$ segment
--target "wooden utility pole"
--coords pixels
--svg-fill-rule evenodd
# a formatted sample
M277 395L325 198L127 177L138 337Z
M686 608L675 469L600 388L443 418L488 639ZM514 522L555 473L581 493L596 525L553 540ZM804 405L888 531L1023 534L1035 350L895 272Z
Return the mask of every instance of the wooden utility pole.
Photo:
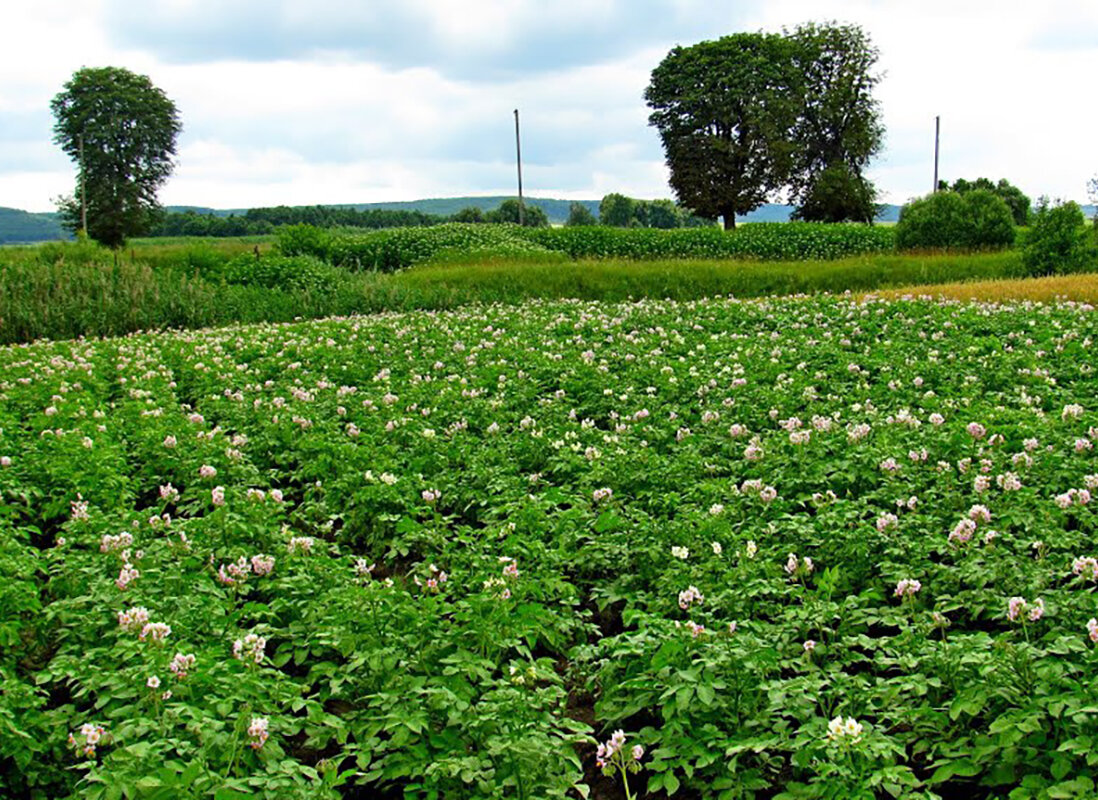
M78 138L80 178L81 208L81 229L86 237L87 232L87 212L85 180L83 136L81 133Z
M937 192L939 185L939 149L940 127L940 116L936 116L935 146L934 159L934 177L933 192Z
M518 183L519 217L519 222L520 226L524 225L524 206L522 184L521 151L519 129L519 112L517 108L514 110L515 124L516 150L517 165Z

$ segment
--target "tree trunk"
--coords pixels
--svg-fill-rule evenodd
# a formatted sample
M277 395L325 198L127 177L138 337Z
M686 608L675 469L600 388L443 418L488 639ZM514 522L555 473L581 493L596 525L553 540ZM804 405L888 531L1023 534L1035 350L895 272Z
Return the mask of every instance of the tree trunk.
M735 213L730 211L722 213L724 229L726 231L734 230L736 226Z

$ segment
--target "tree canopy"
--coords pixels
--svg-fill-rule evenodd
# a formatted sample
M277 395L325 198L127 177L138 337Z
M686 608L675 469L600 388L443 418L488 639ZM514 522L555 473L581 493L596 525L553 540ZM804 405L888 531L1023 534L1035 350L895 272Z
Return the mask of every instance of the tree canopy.
M726 228L734 227L736 215L751 212L780 190L787 190L805 218L872 219L874 191L862 172L883 142L883 129L872 91L879 79L871 70L879 55L858 26L808 24L782 34L742 33L671 50L653 72L645 97L652 111L649 120L659 133L671 173L671 185L679 202L705 217L723 217Z
M1015 225L1024 226L1029 223L1032 212L1030 198L1023 193L1019 188L1011 184L1005 179L1000 179L997 183L986 178L980 177L973 181L958 178L950 187L946 181L939 181L939 190L950 189L959 194L966 194L973 191L981 190L990 192L1003 199L1011 211Z
M88 236L114 248L121 245L127 237L143 233L151 227L161 210L156 193L172 172L177 137L182 128L175 104L145 76L117 67L84 68L76 72L50 104L55 119L54 140L78 165L78 183L75 195L58 202L65 225L74 231L82 228L82 200L86 201Z

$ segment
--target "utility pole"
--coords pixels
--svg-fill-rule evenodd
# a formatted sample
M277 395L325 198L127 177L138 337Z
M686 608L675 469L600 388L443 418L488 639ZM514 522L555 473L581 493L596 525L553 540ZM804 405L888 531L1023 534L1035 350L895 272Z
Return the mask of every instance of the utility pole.
M940 116L936 116L935 144L934 161L934 179L933 192L937 192L939 185L939 148L940 126Z
M84 158L83 135L79 134L78 140L80 171L81 212L81 229L86 237L87 232L87 208L86 199Z
M519 129L519 112L516 108L514 111L515 123L516 150L518 182L519 218L519 222L520 226L524 225L524 209L522 185L521 152Z

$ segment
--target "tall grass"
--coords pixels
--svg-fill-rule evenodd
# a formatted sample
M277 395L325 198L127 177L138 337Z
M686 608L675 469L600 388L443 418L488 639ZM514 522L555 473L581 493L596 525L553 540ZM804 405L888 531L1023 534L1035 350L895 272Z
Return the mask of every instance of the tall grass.
M876 296L894 299L904 297L927 297L953 300L990 302L1007 301L1054 302L1063 300L1098 304L1098 273L1083 273L1036 278L993 280L966 282L954 282L924 286L910 286L872 293Z
M224 257L199 247L190 252L179 245L168 264L114 256L87 246L73 244L56 248L18 249L0 251L0 343L124 334L138 330L205 327L234 322L278 321L393 310L442 309L475 302L518 303L534 298L622 299L667 298L683 300L720 295L751 297L777 294L858 291L959 280L1016 277L1023 273L1019 254L1012 252L970 255L870 255L827 262L638 261L612 260L562 261L556 255L543 262L529 254L518 262L493 258L421 266L393 274L370 272L345 275L339 281L294 289L239 285L201 276L224 274L200 268L202 258ZM239 252L250 252L245 242Z

